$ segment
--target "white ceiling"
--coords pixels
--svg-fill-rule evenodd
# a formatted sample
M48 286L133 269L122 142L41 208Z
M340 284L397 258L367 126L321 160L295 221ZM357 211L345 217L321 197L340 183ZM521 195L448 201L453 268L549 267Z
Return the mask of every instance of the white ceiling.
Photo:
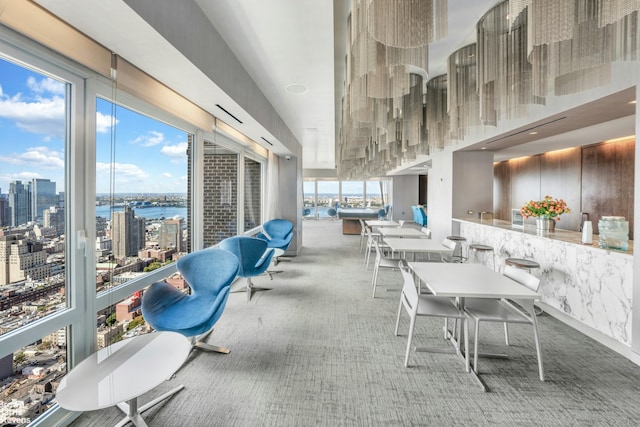
M212 23L277 112L303 147L303 167L311 169L335 168L335 143L341 103L346 45L346 26L350 0L194 0ZM240 107L146 23L121 0L35 0L42 6L155 77L215 115L220 114L214 104L234 105L234 113ZM448 0L449 25L447 38L430 45L428 78L446 73L446 60L452 52L475 41L475 24L483 14L501 0ZM275 147L268 147L259 137L267 133L258 122L250 119L243 130L249 137L282 155L289 154L284 146L275 141ZM530 141L534 137L528 137L526 141L502 137L502 148ZM290 85L307 88L304 93L292 93L286 89ZM167 60L172 62L171 72L165 72Z

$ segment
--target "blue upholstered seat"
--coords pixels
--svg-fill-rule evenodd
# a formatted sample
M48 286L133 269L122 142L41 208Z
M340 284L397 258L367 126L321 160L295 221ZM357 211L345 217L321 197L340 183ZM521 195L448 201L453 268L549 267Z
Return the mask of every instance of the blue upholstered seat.
M269 248L266 240L258 238L242 236L236 236L224 240L220 242L219 247L235 255L240 262L238 273L238 277L243 277L247 279L247 284L246 288L247 294L247 300L251 299L253 291L258 290L268 290L271 288L261 288L253 286L251 278L265 273L269 265L274 254L274 248Z
M172 331L180 333L190 338L196 347L226 353L230 351L203 343L199 341L209 333L222 314L229 294L231 284L239 269L239 259L229 252L218 249L207 249L193 252L179 259L176 267L191 289L190 295L181 291L164 281L154 283L143 293L142 304L142 312L146 322L158 331Z
M425 212L422 208L421 206L411 206L413 212L414 222L419 225L425 227L427 226L427 216Z
M278 248L283 250L287 249L293 237L293 230L294 226L292 222L282 219L274 219L264 223L262 226L262 232L258 233L256 237L266 240L269 248Z

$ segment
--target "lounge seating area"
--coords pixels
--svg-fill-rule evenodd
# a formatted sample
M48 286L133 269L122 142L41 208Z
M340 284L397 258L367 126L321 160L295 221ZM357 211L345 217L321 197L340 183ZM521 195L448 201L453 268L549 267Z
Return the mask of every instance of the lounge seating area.
M242 294L232 294L208 341L224 343L234 349L227 355L194 351L174 377L140 398L141 405L180 383L186 387L168 401L144 413L149 426L253 426L262 425L293 426L320 425L480 425L504 426L523 425L635 425L640 416L637 400L640 390L640 367L545 313L537 318L546 379L540 382L531 325L509 325L509 347L504 347L504 325L496 322L481 323L481 351L507 351L509 359L481 359L480 370L492 391L483 393L453 354L411 352L408 369L404 367L407 344L407 317L404 313L398 337L394 333L403 278L401 270L385 269L379 272L376 298L371 298L371 269L366 272L359 249L360 235L341 235L338 221L304 221L303 226L303 245L295 261L287 264L272 291L257 293L248 304ZM420 317L414 326L413 343L433 347L449 345L442 337L442 318ZM121 419L121 412L114 407L82 414L72 426L112 426Z

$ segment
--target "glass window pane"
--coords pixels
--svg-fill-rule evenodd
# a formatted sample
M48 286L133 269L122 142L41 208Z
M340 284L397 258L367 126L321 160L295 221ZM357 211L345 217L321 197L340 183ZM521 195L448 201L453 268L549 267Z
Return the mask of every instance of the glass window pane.
M302 214L304 218L315 218L316 214L316 203L315 184L315 180L305 180L303 183L303 201L304 205Z
M262 223L261 216L262 205L261 201L262 197L262 164L254 160L245 157L244 166L245 172L244 217L244 232L248 231L258 226Z
M336 209L336 206L340 206L339 197L339 181L322 181L318 180L317 213L319 218L329 218L328 211L331 208Z
M65 263L65 151L68 119L66 111L68 84L0 58L0 294L0 334L4 334L66 308Z
M363 192L364 188L363 181L342 181L342 206L349 207L364 207L364 197Z
M97 292L122 284L174 260L182 252L187 251L187 156L189 136L186 132L98 97L96 124L96 226Z
M55 390L62 377L67 373L67 351L66 329L61 329L27 346L7 355L0 355L0 379L2 386L2 397L3 403L0 403L0 424L5 425L26 426L50 408L55 404Z

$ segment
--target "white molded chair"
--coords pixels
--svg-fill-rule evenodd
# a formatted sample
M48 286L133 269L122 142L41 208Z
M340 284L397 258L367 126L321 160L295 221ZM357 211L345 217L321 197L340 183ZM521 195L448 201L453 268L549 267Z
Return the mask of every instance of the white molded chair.
M359 252L362 253L364 246L365 239L367 238L367 234L366 231L367 227L363 219L359 219L359 222L361 226L360 241L360 247Z
M538 364L540 381L544 381L544 374L540 343L537 325L537 321L534 311L533 300L504 300L472 298L467 298L465 302L465 311L475 323L474 348L474 370L478 373L478 347L479 325L481 321L504 322L505 340L506 345L509 345L508 330L508 323L518 323L531 324L533 328ZM541 280L524 270L506 265L503 274L537 293Z
M380 268L393 269L397 269L399 266L399 260L395 259L388 258L383 255L380 248L380 244L374 239L372 244L375 249L376 255L373 271L372 283L373 291L373 297L375 298L379 270Z
M365 253L365 259L366 269L368 269L370 258L371 253L373 249L373 242L377 242L380 248L384 250L388 250L389 246L385 243L381 242L382 238L382 234L372 232L371 227L366 227L365 231L367 235L367 245Z
M461 245L459 241L454 241L450 239L446 238L442 241L442 245L452 250L451 254L446 254L440 253L440 262L458 263L462 263L462 259L458 256L455 255L459 249Z
M421 230L421 232L425 234L425 236L427 239L431 239L431 237L432 233L430 229L426 227L422 227Z
M401 314L403 307L409 315L410 321L406 351L405 355L404 366L407 367L414 331L417 316L427 316L445 318L454 318L463 322L464 346L465 349L466 371L469 372L470 366L468 347L468 324L466 320L466 314L453 305L450 298L433 296L435 295L418 294L414 279L412 274L408 269L404 261L400 261L399 266L403 276L404 282L400 300L395 331L397 337ZM458 354L460 352L459 341L455 349Z

